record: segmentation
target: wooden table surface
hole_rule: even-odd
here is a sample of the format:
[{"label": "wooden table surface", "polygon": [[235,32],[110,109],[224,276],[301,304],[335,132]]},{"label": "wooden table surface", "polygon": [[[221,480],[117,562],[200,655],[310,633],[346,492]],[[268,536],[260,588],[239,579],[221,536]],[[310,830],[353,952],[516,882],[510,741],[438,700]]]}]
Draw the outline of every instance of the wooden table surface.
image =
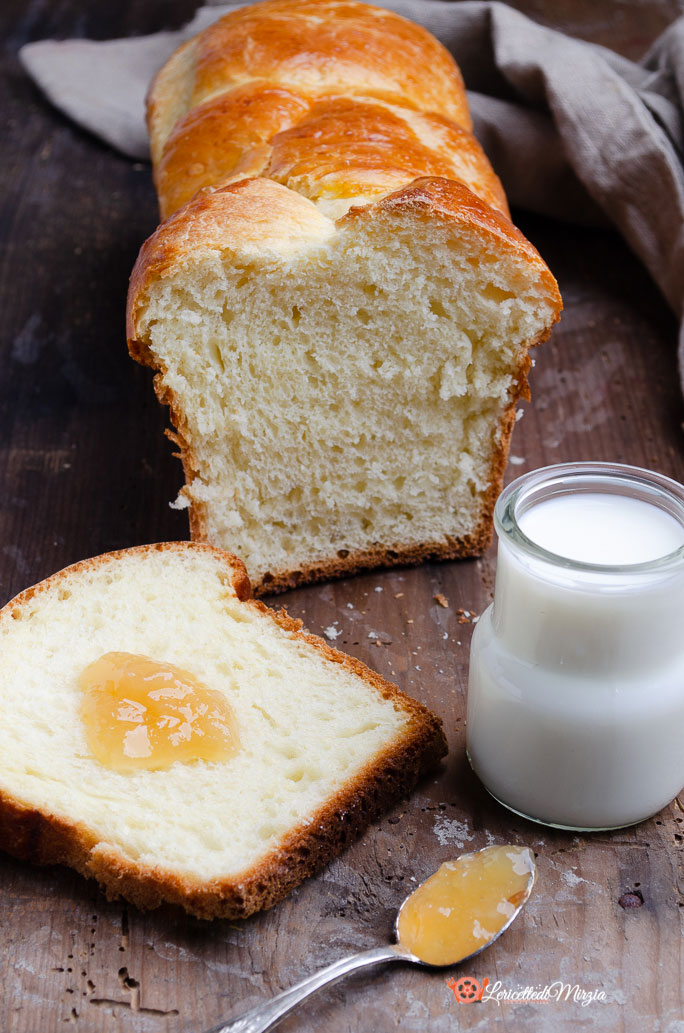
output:
[{"label": "wooden table surface", "polygon": [[[70,1023],[83,1032],[196,1033],[268,997],[329,961],[388,940],[395,910],[413,884],[460,851],[509,840],[529,845],[538,853],[539,884],[524,914],[505,936],[461,973],[514,988],[563,982],[606,994],[605,1002],[461,1004],[447,988],[444,973],[402,968],[375,970],[319,995],[282,1024],[283,1033],[333,1031],[559,1030],[684,1030],[682,926],[684,919],[684,799],[632,830],[584,836],[553,832],[511,816],[489,799],[467,767],[464,752],[465,691],[471,627],[458,608],[479,615],[491,599],[496,554],[483,559],[377,573],[289,593],[277,599],[316,633],[333,624],[341,633],[335,645],[361,658],[436,710],[444,719],[451,747],[446,765],[345,853],[274,909],[243,923],[202,923],[169,908],[146,914],[104,899],[95,885],[62,868],[33,868],[0,855],[0,1032],[57,1031]],[[149,372],[129,361],[124,344],[123,314],[127,279],[139,246],[156,224],[156,204],[148,165],[128,161],[72,125],[48,104],[20,70],[15,51],[27,40],[56,36],[106,38],[178,26],[192,12],[192,0],[120,0],[115,4],[90,4],[85,0],[4,0],[2,216],[0,435],[0,591],[3,600],[68,563],[119,547],[188,536],[185,516],[168,508],[181,482],[181,470],[164,435],[167,414],[155,402]],[[612,232],[577,229],[519,213],[518,220],[558,276],[565,303],[564,320],[538,355],[531,381],[533,397],[514,433],[509,476],[561,460],[612,460],[644,465],[684,481],[683,414],[675,360],[676,322],[638,262]],[[546,22],[636,56],[684,8],[684,0],[521,2],[515,5]]]}]

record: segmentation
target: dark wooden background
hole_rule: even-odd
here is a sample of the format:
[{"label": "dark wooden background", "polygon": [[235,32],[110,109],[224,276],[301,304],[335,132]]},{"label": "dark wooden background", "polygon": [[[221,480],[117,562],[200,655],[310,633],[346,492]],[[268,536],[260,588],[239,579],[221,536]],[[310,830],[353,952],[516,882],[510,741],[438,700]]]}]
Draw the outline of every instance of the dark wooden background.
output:
[{"label": "dark wooden background", "polygon": [[[423,785],[344,854],[275,909],[244,923],[201,923],[170,909],[144,914],[104,899],[95,886],[65,869],[33,869],[0,855],[0,1031],[39,1033],[73,1026],[85,1033],[198,1033],[347,953],[386,941],[395,910],[413,884],[460,851],[512,839],[538,851],[540,876],[534,897],[517,925],[463,973],[516,987],[544,985],[558,979],[606,994],[606,1003],[458,1005],[445,984],[445,973],[405,969],[377,970],[320,995],[282,1025],[283,1033],[475,1030],[530,1030],[683,1031],[684,799],[635,829],[587,837],[555,833],[510,816],[489,799],[466,767],[463,730],[470,624],[458,609],[480,614],[492,596],[494,552],[483,559],[375,574],[290,593],[279,599],[312,630],[339,628],[336,645],[358,656],[435,709],[446,720],[450,755],[439,777]],[[118,156],[53,110],[21,71],[15,52],[27,40],[52,37],[108,38],[179,26],[191,14],[194,0],[118,0],[4,0],[1,11],[4,45],[0,306],[2,335],[0,396],[0,601],[73,561],[119,547],[188,536],[185,516],[167,507],[181,483],[181,470],[163,433],[167,416],[154,399],[149,373],[130,361],[125,350],[123,316],[128,275],[141,242],[156,224],[156,203],[148,167]],[[531,380],[533,398],[514,434],[509,475],[561,460],[602,459],[645,465],[684,481],[683,412],[675,362],[676,322],[646,274],[615,234],[563,226],[518,212],[518,220],[558,276],[566,307],[562,323],[540,353]],[[684,11],[684,0],[521,0],[515,5],[542,21],[638,57],[663,27]]]}]

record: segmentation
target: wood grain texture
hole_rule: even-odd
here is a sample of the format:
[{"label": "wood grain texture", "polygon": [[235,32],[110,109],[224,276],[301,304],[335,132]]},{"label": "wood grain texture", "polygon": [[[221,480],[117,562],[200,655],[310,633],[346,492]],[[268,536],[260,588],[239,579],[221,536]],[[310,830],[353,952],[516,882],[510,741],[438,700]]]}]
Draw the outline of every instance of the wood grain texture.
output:
[{"label": "wood grain texture", "polygon": [[[484,1030],[564,1033],[584,1028],[629,1033],[683,1028],[684,798],[636,829],[590,837],[551,832],[510,816],[489,799],[467,768],[463,750],[467,659],[472,625],[460,609],[479,614],[492,598],[494,552],[483,559],[374,574],[293,592],[278,598],[313,631],[336,630],[335,645],[359,657],[436,710],[445,720],[451,747],[446,766],[325,870],[276,908],[243,923],[201,923],[171,909],[145,914],[105,901],[94,886],[66,869],[33,869],[0,855],[0,1031],[34,1033],[73,1027],[85,1033],[175,1033],[204,1030],[348,952],[383,942],[391,934],[394,912],[410,887],[455,853],[508,839],[531,845],[539,855],[540,882],[523,916],[495,946],[467,967],[467,974],[513,987],[562,981],[606,992],[608,1003],[459,1005],[445,985],[445,973],[396,968],[361,975],[313,999],[280,1027],[284,1033]],[[101,6],[78,0],[7,0],[3,6],[5,97],[3,120],[0,297],[3,314],[0,391],[0,601],[68,563],[112,548],[187,536],[186,517],[167,508],[182,479],[163,434],[165,415],[154,399],[149,373],[128,360],[124,342],[123,312],[127,279],[140,243],[153,230],[157,213],[149,169],[118,157],[53,111],[21,73],[14,53],[22,41],[54,35],[102,38],[178,25],[190,13],[191,3],[136,0]],[[566,306],[561,324],[539,352],[531,377],[532,399],[514,433],[509,477],[547,462],[583,459],[615,460],[645,465],[684,481],[683,408],[677,385],[674,320],[648,277],[616,236],[606,232],[577,230],[539,219],[518,219],[558,277]],[[517,2],[535,16],[634,55],[683,8],[681,2]],[[629,892],[644,904],[629,909],[618,902]]]}]

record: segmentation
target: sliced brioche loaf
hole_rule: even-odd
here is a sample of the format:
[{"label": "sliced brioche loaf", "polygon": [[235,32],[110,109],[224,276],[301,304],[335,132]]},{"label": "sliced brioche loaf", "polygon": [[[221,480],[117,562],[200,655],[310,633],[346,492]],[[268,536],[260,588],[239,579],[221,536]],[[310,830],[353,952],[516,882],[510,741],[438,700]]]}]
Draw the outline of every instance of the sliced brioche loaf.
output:
[{"label": "sliced brioche loaf", "polygon": [[[146,909],[169,900],[200,917],[242,917],[272,904],[338,852],[386,806],[409,789],[446,751],[440,723],[434,715],[358,662],[304,632],[283,612],[275,614],[250,598],[250,585],[240,560],[208,546],[174,542],[104,555],[72,566],[16,597],[0,613],[0,846],[18,857],[41,863],[63,862],[98,880],[110,896],[121,896]],[[79,678],[88,665],[113,650],[142,655],[183,668],[209,689],[225,694],[236,718],[240,748],[225,762],[177,762],[162,770],[115,771],[93,759],[81,718]]]},{"label": "sliced brioche loaf", "polygon": [[130,354],[157,370],[157,393],[170,407],[187,479],[179,505],[189,506],[192,537],[231,549],[245,561],[256,593],[387,563],[478,554],[490,542],[492,506],[500,489],[517,399],[525,390],[529,348],[547,337],[562,308],[555,280],[533,246],[511,224],[502,188],[472,134],[461,76],[448,53],[426,31],[387,11],[346,0],[268,0],[228,15],[178,51],[159,74],[150,94],[149,125],[162,213],[172,216],[143,247],[132,277],[127,311]]}]

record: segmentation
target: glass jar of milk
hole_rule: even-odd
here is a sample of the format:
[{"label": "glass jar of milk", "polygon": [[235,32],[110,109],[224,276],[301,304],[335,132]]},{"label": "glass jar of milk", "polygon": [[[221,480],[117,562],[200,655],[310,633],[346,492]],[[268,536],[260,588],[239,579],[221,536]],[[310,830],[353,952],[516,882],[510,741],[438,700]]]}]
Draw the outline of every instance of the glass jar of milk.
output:
[{"label": "glass jar of milk", "polygon": [[659,812],[684,786],[684,487],[665,477],[638,468],[600,463],[554,465],[520,477],[503,492],[495,508],[495,525],[499,539],[495,599],[478,623],[472,642],[467,717],[467,750],[472,767],[490,793],[511,810],[545,824],[576,830],[609,829],[630,825]]}]

